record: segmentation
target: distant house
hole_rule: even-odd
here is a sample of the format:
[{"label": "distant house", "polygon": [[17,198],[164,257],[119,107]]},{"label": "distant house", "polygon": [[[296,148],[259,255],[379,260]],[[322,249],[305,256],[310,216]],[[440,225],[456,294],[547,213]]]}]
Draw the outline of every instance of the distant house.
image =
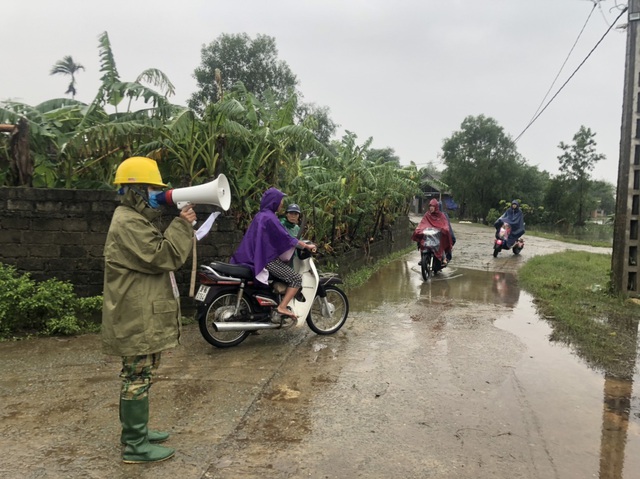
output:
[{"label": "distant house", "polygon": [[423,215],[427,210],[430,200],[434,198],[441,202],[443,206],[443,210],[449,214],[450,216],[458,210],[458,206],[448,191],[449,186],[432,174],[427,173],[423,178],[421,184],[422,195],[414,197],[411,210],[414,214]]},{"label": "distant house", "polygon": [[588,222],[599,224],[604,224],[610,221],[609,215],[607,215],[606,210],[598,208],[590,212]]}]

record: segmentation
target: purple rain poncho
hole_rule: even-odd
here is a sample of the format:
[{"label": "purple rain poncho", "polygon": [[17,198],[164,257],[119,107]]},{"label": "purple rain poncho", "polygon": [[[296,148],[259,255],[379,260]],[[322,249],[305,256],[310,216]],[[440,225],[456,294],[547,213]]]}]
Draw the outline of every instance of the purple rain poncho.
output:
[{"label": "purple rain poncho", "polygon": [[240,244],[230,260],[231,264],[241,264],[251,267],[256,278],[264,270],[266,265],[286,252],[297,246],[298,240],[291,236],[279,220],[276,213],[285,194],[275,188],[269,188],[262,196],[259,212],[255,215]]}]

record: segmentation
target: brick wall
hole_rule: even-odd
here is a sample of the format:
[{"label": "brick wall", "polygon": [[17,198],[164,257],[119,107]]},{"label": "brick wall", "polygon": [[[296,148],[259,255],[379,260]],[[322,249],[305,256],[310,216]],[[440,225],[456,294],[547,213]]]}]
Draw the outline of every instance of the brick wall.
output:
[{"label": "brick wall", "polygon": [[[76,293],[81,296],[102,295],[103,277],[103,246],[114,209],[119,203],[116,193],[112,191],[21,188],[6,188],[0,188],[0,262],[13,265],[22,273],[29,272],[34,280],[41,281],[51,278],[70,281],[74,286]],[[242,236],[235,228],[231,218],[220,216],[215,223],[210,234],[197,244],[197,258],[225,259],[229,257]],[[187,294],[191,273],[192,261],[190,257],[186,264],[176,274],[182,293]],[[211,210],[204,206],[195,208],[200,219],[205,220]],[[177,209],[163,216],[162,221],[167,224],[177,213]]]},{"label": "brick wall", "polygon": [[[77,190],[1,187],[0,192],[0,262],[13,265],[22,273],[29,272],[34,280],[41,281],[52,278],[70,281],[79,296],[102,295],[103,277],[103,248],[113,211],[119,203],[115,191]],[[371,245],[369,251],[355,250],[338,260],[340,273],[344,274],[409,245],[411,230],[408,218],[399,218],[382,240]],[[222,214],[215,222],[211,232],[197,244],[197,261],[227,260],[242,237],[242,233],[236,229],[232,218]],[[191,256],[187,262],[176,274],[182,296],[187,297],[193,263]],[[204,221],[213,208],[204,205],[195,207],[200,221]],[[177,210],[168,210],[162,221],[167,223],[177,215]]]},{"label": "brick wall", "polygon": [[[392,253],[406,248],[412,244],[411,237],[414,226],[412,226],[408,217],[402,217],[396,219],[395,223],[389,228],[384,231],[383,239],[369,245],[368,251],[361,249],[354,249],[344,254],[336,260],[339,264],[338,269],[339,274],[343,276],[362,267],[371,265]],[[335,261],[331,257],[329,261]]]}]

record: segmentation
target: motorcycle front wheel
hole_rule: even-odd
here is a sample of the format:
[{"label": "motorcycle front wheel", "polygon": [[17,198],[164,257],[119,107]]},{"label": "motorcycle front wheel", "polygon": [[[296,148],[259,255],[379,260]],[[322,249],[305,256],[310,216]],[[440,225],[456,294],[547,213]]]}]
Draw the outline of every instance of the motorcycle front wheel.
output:
[{"label": "motorcycle front wheel", "polygon": [[[226,322],[232,319],[237,299],[237,293],[224,293],[214,298],[206,311],[200,314],[198,318],[200,332],[207,342],[219,348],[226,348],[238,345],[248,337],[250,333],[249,331],[218,331],[213,324],[215,322]],[[251,311],[251,307],[245,298],[242,298],[240,305],[240,313],[248,315]]]},{"label": "motorcycle front wheel", "polygon": [[497,257],[499,253],[501,248],[497,246],[494,246],[493,253],[493,257],[495,258]]},{"label": "motorcycle front wheel", "polygon": [[430,259],[431,259],[429,254],[423,254],[422,256],[421,267],[421,273],[424,281],[428,281],[431,275],[430,266]]},{"label": "motorcycle front wheel", "polygon": [[336,286],[330,285],[325,287],[326,297],[315,296],[311,309],[306,319],[307,324],[311,330],[320,335],[327,335],[335,333],[345,324],[349,310],[349,303],[346,294]]}]

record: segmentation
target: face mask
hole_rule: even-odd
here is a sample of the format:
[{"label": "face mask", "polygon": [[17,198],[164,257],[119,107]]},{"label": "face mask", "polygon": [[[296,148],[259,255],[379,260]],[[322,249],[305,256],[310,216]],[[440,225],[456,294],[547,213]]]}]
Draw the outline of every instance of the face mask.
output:
[{"label": "face mask", "polygon": [[149,190],[149,198],[148,202],[151,207],[155,209],[159,208],[161,206],[158,202],[158,196],[163,193],[160,191],[151,190],[150,192]]}]

